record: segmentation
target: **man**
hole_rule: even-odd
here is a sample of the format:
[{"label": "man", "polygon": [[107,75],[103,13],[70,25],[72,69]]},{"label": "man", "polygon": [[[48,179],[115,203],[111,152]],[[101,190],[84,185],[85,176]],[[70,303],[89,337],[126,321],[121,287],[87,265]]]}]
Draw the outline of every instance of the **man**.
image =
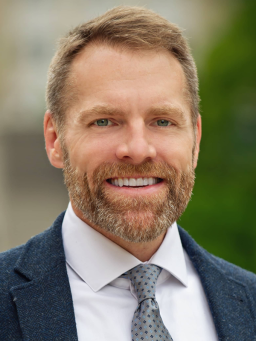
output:
[{"label": "man", "polygon": [[63,168],[65,182],[69,192],[70,202],[67,211],[59,216],[50,229],[30,240],[27,244],[1,254],[1,279],[0,340],[6,340],[192,340],[210,341],[217,340],[256,340],[256,276],[211,255],[197,245],[185,231],[177,227],[176,221],[186,208],[192,192],[201,136],[201,120],[198,110],[198,84],[196,68],[187,44],[178,28],[153,12],[140,8],[118,7],[91,21],[75,28],[61,42],[49,70],[47,93],[47,109],[44,122],[46,149],[49,160],[54,167]]}]

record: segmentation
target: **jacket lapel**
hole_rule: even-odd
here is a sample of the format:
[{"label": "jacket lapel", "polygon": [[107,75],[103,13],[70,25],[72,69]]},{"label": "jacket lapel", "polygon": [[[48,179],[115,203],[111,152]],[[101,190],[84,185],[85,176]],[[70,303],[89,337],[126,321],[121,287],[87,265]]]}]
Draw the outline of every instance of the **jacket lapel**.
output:
[{"label": "jacket lapel", "polygon": [[224,340],[241,341],[256,340],[254,329],[254,323],[252,313],[252,300],[249,289],[241,282],[235,279],[236,267],[220,259],[211,255],[195,243],[195,242],[183,229],[179,228],[182,244],[200,277],[208,302],[212,314],[219,340]]},{"label": "jacket lapel", "polygon": [[21,256],[16,265],[15,270],[19,275],[27,278],[27,282],[11,288],[11,294],[16,306],[22,334],[23,340],[63,340],[78,341],[73,306],[71,293],[66,268],[65,258],[62,240],[61,227],[64,214],[57,218],[57,219],[51,228],[28,242]]}]

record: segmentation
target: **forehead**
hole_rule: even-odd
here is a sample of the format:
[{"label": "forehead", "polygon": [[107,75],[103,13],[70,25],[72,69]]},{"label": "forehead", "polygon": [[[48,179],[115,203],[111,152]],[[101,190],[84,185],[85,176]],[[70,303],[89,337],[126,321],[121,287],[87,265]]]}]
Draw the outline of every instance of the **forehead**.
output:
[{"label": "forehead", "polygon": [[91,43],[83,49],[73,60],[71,66],[71,75],[77,77],[84,75],[87,71],[87,76],[89,75],[88,71],[96,75],[99,71],[104,75],[104,70],[108,71],[111,67],[117,76],[118,72],[121,78],[122,76],[121,71],[123,65],[126,72],[127,70],[126,77],[129,72],[131,77],[134,71],[139,76],[147,70],[152,72],[156,67],[158,72],[165,68],[168,64],[172,71],[174,77],[180,77],[185,83],[185,76],[181,64],[174,56],[174,55],[165,49],[151,50],[133,50],[129,48],[125,48],[120,46],[115,46],[113,47],[106,44],[96,43]]},{"label": "forehead", "polygon": [[128,111],[137,105],[137,109],[146,109],[147,106],[172,105],[179,104],[183,106],[187,106],[186,95],[186,79],[181,65],[177,59],[169,52],[165,50],[156,51],[150,50],[141,50],[137,51],[115,47],[111,47],[107,45],[91,44],[79,53],[72,62],[70,76],[71,82],[75,90],[76,97],[74,100],[76,110],[87,110],[83,106],[98,105],[118,106],[119,109],[123,107]]}]

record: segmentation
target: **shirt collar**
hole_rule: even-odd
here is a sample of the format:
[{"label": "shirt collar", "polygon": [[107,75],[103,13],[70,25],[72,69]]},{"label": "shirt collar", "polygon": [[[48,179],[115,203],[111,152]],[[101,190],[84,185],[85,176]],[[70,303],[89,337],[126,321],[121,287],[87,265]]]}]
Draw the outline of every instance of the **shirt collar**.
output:
[{"label": "shirt collar", "polygon": [[181,242],[177,225],[175,221],[168,229],[164,239],[162,243],[157,251],[151,258],[149,262],[150,263],[157,265],[164,269],[170,273],[186,286],[187,286],[187,271],[183,248]]},{"label": "shirt collar", "polygon": [[[63,242],[65,251],[66,261],[71,268],[85,281],[94,292],[96,292],[128,270],[140,264],[141,261],[125,250],[95,230],[77,217],[72,208],[71,203],[69,203],[63,222],[62,227]],[[153,255],[148,263],[153,263],[163,268],[169,272],[185,285],[187,285],[187,273],[183,250],[180,239],[176,222],[168,230],[163,242],[155,254]]]}]

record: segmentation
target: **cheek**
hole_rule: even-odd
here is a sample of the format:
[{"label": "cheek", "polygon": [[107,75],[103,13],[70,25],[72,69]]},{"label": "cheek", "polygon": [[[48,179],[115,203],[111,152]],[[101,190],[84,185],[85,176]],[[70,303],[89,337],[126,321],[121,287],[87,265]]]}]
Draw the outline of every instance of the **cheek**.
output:
[{"label": "cheek", "polygon": [[192,163],[192,156],[193,142],[189,139],[179,140],[181,139],[175,139],[172,141],[166,141],[160,145],[159,144],[157,149],[159,158],[163,160],[176,169],[186,170],[191,167]]},{"label": "cheek", "polygon": [[81,173],[87,173],[89,177],[90,177],[95,169],[104,162],[114,162],[115,148],[110,143],[97,140],[91,140],[85,139],[87,140],[81,141],[81,139],[79,145],[77,142],[72,151],[70,157],[72,165]]}]

